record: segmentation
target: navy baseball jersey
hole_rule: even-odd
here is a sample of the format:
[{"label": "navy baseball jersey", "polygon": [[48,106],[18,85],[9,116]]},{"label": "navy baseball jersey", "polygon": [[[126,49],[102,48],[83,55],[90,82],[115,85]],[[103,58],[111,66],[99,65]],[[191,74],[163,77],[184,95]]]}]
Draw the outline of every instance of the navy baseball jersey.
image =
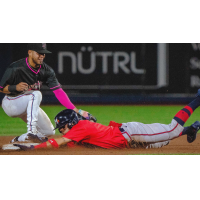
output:
[{"label": "navy baseball jersey", "polygon": [[[51,90],[55,90],[61,88],[61,86],[56,77],[53,69],[45,63],[44,63],[37,68],[34,68],[30,66],[28,62],[28,58],[25,58],[11,64],[7,69],[0,83],[0,88],[1,90],[8,85],[16,85],[20,83],[20,82],[24,82],[28,84],[29,85],[31,89],[35,89],[39,90],[41,85],[43,84],[48,86]],[[14,96],[19,95],[25,93],[23,92],[17,92],[9,94],[9,96]]]}]

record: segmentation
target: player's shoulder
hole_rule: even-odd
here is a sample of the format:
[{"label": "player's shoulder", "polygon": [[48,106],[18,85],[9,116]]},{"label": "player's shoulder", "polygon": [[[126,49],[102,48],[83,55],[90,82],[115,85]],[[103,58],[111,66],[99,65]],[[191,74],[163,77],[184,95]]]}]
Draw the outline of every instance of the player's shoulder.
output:
[{"label": "player's shoulder", "polygon": [[53,68],[49,66],[49,65],[44,62],[43,61],[43,65],[42,66],[44,70],[45,68],[45,70],[50,72],[54,72]]},{"label": "player's shoulder", "polygon": [[79,120],[78,125],[79,126],[87,127],[88,126],[92,126],[96,123],[92,122],[88,121],[90,120]]},{"label": "player's shoulder", "polygon": [[12,63],[11,63],[9,67],[13,67],[13,68],[18,66],[22,64],[26,64],[26,58],[22,58],[24,59],[21,59]]},{"label": "player's shoulder", "polygon": [[78,124],[81,125],[88,124],[89,121],[87,120],[79,120]]},{"label": "player's shoulder", "polygon": [[13,69],[18,69],[18,68],[26,65],[26,58],[22,58],[24,59],[21,59],[10,64],[8,68]]}]

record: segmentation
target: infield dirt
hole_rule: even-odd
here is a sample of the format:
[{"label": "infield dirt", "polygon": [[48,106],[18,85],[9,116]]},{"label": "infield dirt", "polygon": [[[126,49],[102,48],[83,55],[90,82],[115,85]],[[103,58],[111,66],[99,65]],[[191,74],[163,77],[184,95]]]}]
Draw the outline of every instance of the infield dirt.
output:
[{"label": "infield dirt", "polygon": [[[94,148],[90,148],[79,146],[77,146],[69,148],[65,147],[58,149],[43,149],[32,151],[8,151],[0,150],[0,155],[125,155],[152,154],[158,155],[185,154],[193,154],[195,155],[200,154],[200,136],[198,133],[197,135],[197,139],[191,144],[190,145],[187,141],[186,136],[183,136],[172,141],[171,141],[169,145],[161,148],[159,149],[110,149]],[[8,144],[11,139],[13,139],[13,136],[1,136],[0,139],[0,146],[5,145],[3,144]]]}]

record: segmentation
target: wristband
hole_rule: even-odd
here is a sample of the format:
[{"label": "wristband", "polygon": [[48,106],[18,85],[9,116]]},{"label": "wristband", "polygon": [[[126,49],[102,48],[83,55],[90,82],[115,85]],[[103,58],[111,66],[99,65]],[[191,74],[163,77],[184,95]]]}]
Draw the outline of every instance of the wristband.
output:
[{"label": "wristband", "polygon": [[83,110],[79,109],[78,113],[82,116],[83,114]]},{"label": "wristband", "polygon": [[51,139],[47,141],[55,148],[59,148],[59,146],[55,139]]},{"label": "wristband", "polygon": [[16,89],[16,85],[12,85],[8,86],[8,88],[9,92],[14,93],[14,92],[18,92]]}]

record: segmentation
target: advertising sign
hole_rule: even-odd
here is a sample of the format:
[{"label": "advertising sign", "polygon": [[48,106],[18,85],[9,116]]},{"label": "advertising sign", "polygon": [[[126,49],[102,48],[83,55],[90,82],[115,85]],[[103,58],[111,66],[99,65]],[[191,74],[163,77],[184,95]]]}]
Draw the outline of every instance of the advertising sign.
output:
[{"label": "advertising sign", "polygon": [[[53,66],[57,65],[56,73],[59,80],[65,89],[106,89],[110,90],[123,89],[123,90],[130,89],[155,89],[169,85],[168,84],[167,64],[166,60],[167,44],[109,44],[48,44],[48,48],[56,51],[45,59],[47,63],[53,63]],[[57,64],[54,62],[57,61]]]}]

